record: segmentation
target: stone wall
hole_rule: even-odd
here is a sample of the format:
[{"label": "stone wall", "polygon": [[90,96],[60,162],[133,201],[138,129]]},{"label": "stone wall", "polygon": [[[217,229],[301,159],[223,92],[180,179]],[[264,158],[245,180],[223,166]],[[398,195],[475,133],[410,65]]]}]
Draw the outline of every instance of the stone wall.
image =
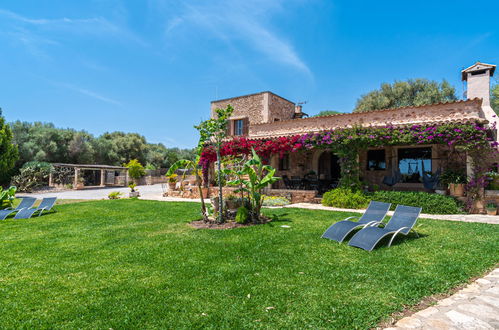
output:
[{"label": "stone wall", "polygon": [[215,101],[211,102],[211,117],[213,118],[215,108],[224,108],[230,104],[235,108],[231,119],[235,119],[248,118],[250,126],[256,124],[267,123],[271,123],[276,120],[280,121],[293,119],[295,104],[292,102],[270,92],[261,92],[263,93],[252,94],[238,97]]},{"label": "stone wall", "polygon": [[266,106],[264,100],[264,93],[258,93],[234,98],[215,101],[211,102],[211,117],[214,118],[214,110],[218,108],[224,108],[230,104],[234,109],[233,116],[232,114],[231,119],[235,119],[248,118],[250,125],[263,123],[267,122],[266,117],[264,117],[264,110],[267,111]]},{"label": "stone wall", "polygon": [[455,121],[462,122],[469,121],[484,120],[480,98],[471,100],[424,106],[382,110],[359,113],[340,114],[321,117],[315,117],[260,124],[249,126],[249,138],[262,138],[318,132],[337,128],[352,127],[353,125],[370,126],[384,126],[388,124],[400,125],[405,124],[425,123]]},{"label": "stone wall", "polygon": [[269,93],[269,122],[289,120],[293,119],[295,104],[292,102],[272,93]]}]

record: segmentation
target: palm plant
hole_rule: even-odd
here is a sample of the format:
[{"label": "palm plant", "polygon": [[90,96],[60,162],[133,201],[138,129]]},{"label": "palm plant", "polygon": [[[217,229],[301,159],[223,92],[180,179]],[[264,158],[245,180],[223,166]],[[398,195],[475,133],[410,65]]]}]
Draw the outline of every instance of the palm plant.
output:
[{"label": "palm plant", "polygon": [[237,179],[229,182],[229,184],[241,186],[240,190],[249,194],[250,198],[250,208],[251,206],[250,214],[253,221],[258,222],[260,221],[261,211],[264,196],[262,192],[264,188],[265,188],[281,179],[275,176],[276,169],[269,165],[264,165],[261,159],[252,147],[252,158],[246,162],[241,170],[234,173],[237,177]]}]

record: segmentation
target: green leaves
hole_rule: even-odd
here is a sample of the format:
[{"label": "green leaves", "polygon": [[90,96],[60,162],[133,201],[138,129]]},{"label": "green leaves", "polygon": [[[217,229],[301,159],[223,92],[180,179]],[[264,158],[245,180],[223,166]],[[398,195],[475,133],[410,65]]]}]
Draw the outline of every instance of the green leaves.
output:
[{"label": "green leaves", "polygon": [[[263,164],[260,158],[254,149],[252,149],[252,159],[251,159],[244,163],[242,170],[238,171],[231,170],[228,174],[232,174],[238,177],[238,179],[230,181],[229,184],[243,186],[237,190],[249,193],[251,206],[252,206],[251,213],[254,221],[258,221],[260,217],[260,211],[263,201],[262,189],[280,180],[278,177],[274,177],[276,169],[271,166]],[[245,175],[249,180],[244,179]]]},{"label": "green leaves", "polygon": [[11,207],[13,202],[15,198],[15,194],[17,189],[15,186],[12,186],[7,189],[4,190],[1,186],[0,189],[0,208]]},{"label": "green leaves", "polygon": [[128,173],[130,177],[134,179],[138,179],[143,176],[145,175],[145,170],[141,163],[136,159],[131,159],[127,164],[123,164],[124,166],[128,168]]},{"label": "green leaves", "polygon": [[392,84],[387,83],[383,83],[380,88],[362,96],[357,101],[357,105],[353,112],[362,112],[374,110],[403,107],[408,106],[417,106],[427,104],[432,104],[457,100],[455,88],[444,80],[440,83],[424,79],[410,79],[407,81],[396,81]]}]

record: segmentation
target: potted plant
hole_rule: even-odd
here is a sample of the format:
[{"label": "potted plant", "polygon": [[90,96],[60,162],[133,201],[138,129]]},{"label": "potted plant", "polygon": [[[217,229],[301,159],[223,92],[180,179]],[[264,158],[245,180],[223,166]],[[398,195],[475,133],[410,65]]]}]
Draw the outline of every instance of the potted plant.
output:
[{"label": "potted plant", "polygon": [[497,215],[497,207],[496,203],[492,202],[488,202],[486,206],[487,214],[490,215]]},{"label": "potted plant", "polygon": [[486,189],[491,190],[499,190],[499,173],[493,172],[488,172],[487,175],[488,184]]},{"label": "potted plant", "polygon": [[175,190],[175,188],[177,180],[177,174],[172,174],[167,176],[168,180],[168,187],[171,191]]},{"label": "potted plant", "polygon": [[131,190],[129,194],[129,197],[132,198],[136,198],[140,196],[140,195],[139,191],[135,189],[136,185],[135,183],[132,183],[127,186],[131,189]]},{"label": "potted plant", "polygon": [[441,179],[442,183],[447,184],[449,187],[450,195],[456,197],[460,197],[464,196],[464,187],[467,182],[467,177],[465,172],[463,171],[448,169],[442,174]]},{"label": "potted plant", "polygon": [[79,177],[77,180],[77,182],[76,189],[79,190],[84,188],[84,183],[85,181],[83,177]]}]

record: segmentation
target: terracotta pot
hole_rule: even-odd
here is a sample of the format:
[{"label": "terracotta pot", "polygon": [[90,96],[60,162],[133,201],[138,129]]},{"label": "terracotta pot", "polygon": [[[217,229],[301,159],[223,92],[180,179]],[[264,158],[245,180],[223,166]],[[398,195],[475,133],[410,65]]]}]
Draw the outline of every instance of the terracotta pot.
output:
[{"label": "terracotta pot", "polygon": [[209,198],[209,188],[201,188],[202,193],[203,197],[203,198],[207,199],[205,198]]},{"label": "terracotta pot", "polygon": [[483,213],[484,211],[485,206],[483,201],[481,200],[477,200],[473,201],[473,213]]},{"label": "terracotta pot", "polygon": [[169,182],[168,185],[168,189],[171,190],[175,190],[176,183]]},{"label": "terracotta pot", "polygon": [[490,215],[497,215],[497,208],[491,208],[493,209],[487,208],[487,214]]},{"label": "terracotta pot", "polygon": [[460,197],[464,196],[464,184],[450,184],[449,187],[450,191],[450,195],[454,196],[455,197]]}]

